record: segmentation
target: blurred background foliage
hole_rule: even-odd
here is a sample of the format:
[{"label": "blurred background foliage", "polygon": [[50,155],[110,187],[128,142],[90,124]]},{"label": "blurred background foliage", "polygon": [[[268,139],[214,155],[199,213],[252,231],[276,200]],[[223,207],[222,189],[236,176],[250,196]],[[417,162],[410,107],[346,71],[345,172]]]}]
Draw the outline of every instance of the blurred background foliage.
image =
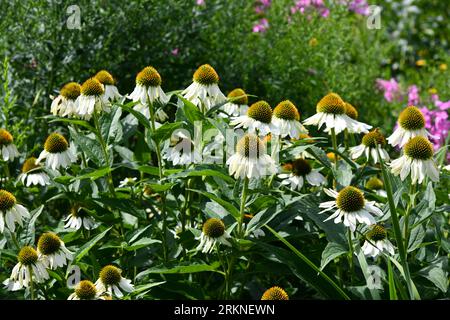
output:
[{"label": "blurred background foliage", "polygon": [[[33,149],[48,129],[46,122],[37,118],[50,113],[50,95],[55,95],[63,84],[70,81],[82,82],[100,69],[107,69],[115,76],[121,93],[130,93],[134,85],[134,77],[144,66],[152,65],[158,69],[163,78],[163,89],[169,91],[184,88],[190,83],[193,71],[201,64],[208,63],[215,67],[221,78],[221,88],[226,93],[237,87],[242,87],[250,93],[268,101],[273,106],[285,98],[294,101],[304,118],[314,113],[317,101],[329,91],[335,91],[359,109],[362,120],[391,131],[396,119],[386,120],[396,108],[396,112],[405,105],[388,104],[377,90],[375,83],[377,78],[389,78],[395,76],[407,84],[420,83],[438,90],[442,98],[449,99],[448,71],[439,69],[440,65],[449,63],[449,8],[445,1],[382,1],[381,29],[368,29],[366,25],[367,18],[329,0],[326,4],[331,8],[329,16],[325,18],[314,12],[307,15],[291,14],[292,0],[274,0],[263,14],[270,24],[265,32],[253,32],[252,28],[263,13],[254,11],[257,1],[241,0],[188,0],[139,0],[135,1],[99,0],[64,1],[58,0],[0,1],[0,57],[9,59],[3,68],[3,103],[12,105],[8,123],[2,125],[16,131],[14,125],[21,121],[21,128],[36,131],[29,135],[28,148]],[[81,29],[68,29],[67,21],[71,13],[66,10],[70,5],[78,5],[81,15]],[[416,66],[419,59],[426,60],[426,65]]]}]

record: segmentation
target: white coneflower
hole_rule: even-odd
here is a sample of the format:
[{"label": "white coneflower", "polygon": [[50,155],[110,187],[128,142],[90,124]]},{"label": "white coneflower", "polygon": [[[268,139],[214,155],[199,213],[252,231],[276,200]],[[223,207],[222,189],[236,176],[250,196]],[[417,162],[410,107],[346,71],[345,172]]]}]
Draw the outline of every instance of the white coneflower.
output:
[{"label": "white coneflower", "polygon": [[362,192],[358,188],[351,186],[347,186],[340,191],[339,193],[333,190],[325,188],[324,190],[326,194],[336,199],[333,201],[328,201],[320,204],[319,208],[326,208],[318,214],[332,210],[336,210],[331,216],[323,221],[334,219],[335,224],[343,222],[345,226],[349,227],[351,231],[355,231],[357,223],[363,223],[367,225],[372,225],[376,223],[375,218],[370,214],[372,213],[378,216],[382,216],[383,212],[376,206],[374,201],[366,201]]},{"label": "white coneflower", "polygon": [[366,133],[372,126],[359,122],[349,117],[346,113],[346,107],[345,103],[339,95],[335,93],[329,93],[319,101],[316,107],[317,113],[304,121],[304,125],[317,125],[319,130],[325,124],[325,132],[331,134],[332,130],[330,129],[334,129],[336,135],[346,129],[352,133]]},{"label": "white coneflower", "polygon": [[68,261],[72,260],[73,254],[66,248],[64,243],[55,233],[48,232],[41,235],[38,241],[37,249],[38,255],[42,260],[47,262],[50,268],[51,269],[55,269],[58,267],[62,267],[69,262]]},{"label": "white coneflower", "polygon": [[47,138],[44,145],[44,150],[40,154],[38,158],[35,163],[39,164],[44,158],[46,166],[54,170],[55,170],[61,167],[66,169],[71,163],[76,162],[77,158],[74,144],[69,145],[66,139],[61,134],[57,133],[52,133]]},{"label": "white coneflower", "polygon": [[42,166],[36,163],[37,158],[33,157],[29,157],[24,163],[22,167],[22,173],[17,177],[21,182],[28,187],[32,185],[40,185],[44,186],[50,184],[50,179],[48,175],[44,172]]},{"label": "white coneflower", "polygon": [[241,177],[242,178],[261,178],[265,176],[275,174],[276,170],[275,162],[266,152],[266,148],[263,142],[254,134],[247,134],[238,141],[236,148],[236,153],[229,158],[226,163],[229,167],[229,171],[230,175],[234,175],[235,178]]},{"label": "white coneflower", "polygon": [[279,135],[282,137],[290,136],[290,138],[297,138],[301,134],[307,134],[308,130],[300,123],[300,115],[295,105],[289,100],[286,100],[281,102],[277,105],[273,111],[272,123],[274,128],[274,133]]},{"label": "white coneflower", "polygon": [[214,248],[217,243],[220,243],[231,247],[231,243],[227,239],[232,237],[226,232],[224,223],[220,219],[214,218],[210,218],[203,224],[201,236],[196,240],[200,239],[200,243],[196,249],[200,251],[200,250],[204,253],[210,253]]},{"label": "white coneflower", "polygon": [[36,283],[40,283],[44,281],[49,278],[45,263],[39,258],[37,253],[35,249],[30,246],[24,246],[20,251],[18,255],[18,263],[14,267],[11,274],[10,278],[9,278],[3,282],[8,290],[12,291],[16,291],[25,288],[29,288],[31,280]]},{"label": "white coneflower", "polygon": [[23,206],[17,203],[15,196],[11,193],[5,190],[0,190],[0,233],[4,232],[5,225],[11,232],[15,232],[15,223],[17,223],[21,226],[23,226],[23,219],[30,217],[29,211]]},{"label": "white coneflower", "polygon": [[96,288],[101,294],[106,292],[110,295],[113,295],[119,298],[123,298],[123,294],[120,289],[124,290],[124,291],[129,293],[135,290],[129,279],[123,278],[121,274],[122,270],[112,265],[106,265],[100,272],[99,279],[95,283]]},{"label": "white coneflower", "polygon": [[409,106],[400,113],[398,120],[398,126],[395,130],[392,135],[387,138],[387,141],[393,146],[397,146],[402,147],[412,138],[418,136],[427,137],[429,134],[425,127],[425,119],[421,111],[417,107],[413,106]]},{"label": "white coneflower", "polygon": [[105,87],[100,81],[95,78],[89,78],[82,84],[81,88],[81,92],[80,96],[76,99],[76,111],[77,115],[86,120],[89,120],[92,116],[94,112],[109,111],[110,102],[106,99],[105,92]]},{"label": "white coneflower", "polygon": [[240,116],[233,118],[230,124],[236,128],[241,128],[248,129],[248,133],[253,133],[257,132],[259,136],[265,136],[275,129],[272,123],[272,110],[269,104],[265,101],[261,100],[251,105],[248,110],[246,115]]},{"label": "white coneflower", "polygon": [[136,84],[135,88],[133,92],[127,96],[130,99],[135,102],[139,101],[143,105],[148,107],[148,105],[157,102],[164,105],[168,103],[169,98],[164,92],[161,87],[162,81],[161,77],[157,70],[151,66],[147,66],[138,73],[136,77]]},{"label": "white coneflower", "polygon": [[403,155],[399,158],[394,160],[390,163],[391,171],[394,175],[400,175],[401,181],[405,180],[408,175],[411,174],[411,179],[413,184],[419,183],[420,184],[424,181],[425,177],[429,177],[433,182],[437,182],[439,179],[439,172],[436,164],[433,159],[433,147],[426,137],[416,136],[408,141],[404,146],[403,151]]},{"label": "white coneflower", "polygon": [[166,141],[163,150],[163,157],[171,162],[175,165],[187,165],[193,163],[200,163],[202,160],[202,156],[201,154],[194,145],[192,140],[186,135],[183,132],[179,131],[172,135],[170,140]]},{"label": "white coneflower", "polygon": [[95,285],[91,281],[87,280],[82,280],[75,286],[75,290],[74,291],[68,298],[68,300],[95,300],[104,299],[101,295],[101,294],[97,289]]},{"label": "white coneflower", "polygon": [[60,93],[57,97],[53,99],[51,106],[51,113],[54,115],[58,115],[62,117],[76,115],[76,99],[80,96],[81,92],[81,86],[75,82],[71,82],[66,84],[61,88]]},{"label": "white coneflower", "polygon": [[2,157],[4,161],[14,160],[14,158],[18,157],[19,153],[16,146],[14,145],[13,141],[13,137],[8,131],[4,129],[0,129],[0,149]]},{"label": "white coneflower", "polygon": [[122,98],[122,96],[115,85],[115,81],[111,74],[108,71],[104,70],[100,70],[95,76],[95,77],[100,83],[104,85],[104,99],[111,102],[112,101]]},{"label": "white coneflower", "polygon": [[68,216],[63,220],[67,223],[65,223],[64,228],[70,228],[78,230],[82,227],[85,229],[90,230],[96,228],[95,221],[89,214],[86,209],[81,207],[77,205],[72,207]]},{"label": "white coneflower", "polygon": [[219,77],[217,73],[212,66],[208,64],[204,64],[198,68],[195,72],[193,76],[193,83],[181,93],[183,97],[191,102],[195,105],[204,113],[212,107],[218,104],[226,101],[226,97],[224,95],[221,91],[218,85],[219,81]]},{"label": "white coneflower", "polygon": [[386,252],[392,255],[395,253],[394,247],[391,242],[387,238],[387,233],[384,227],[380,225],[374,225],[370,231],[366,235],[367,240],[366,240],[361,248],[364,254],[368,256],[374,257],[378,256],[382,252]]},{"label": "white coneflower", "polygon": [[366,182],[365,187],[367,189],[373,191],[378,195],[383,197],[387,197],[387,193],[386,192],[383,188],[384,186],[383,181],[376,177],[372,177]]},{"label": "white coneflower", "polygon": [[365,134],[362,139],[362,143],[360,145],[350,148],[350,152],[352,159],[356,159],[360,157],[363,153],[367,159],[371,159],[374,164],[378,163],[379,159],[377,149],[377,144],[379,149],[380,155],[383,161],[389,160],[389,155],[385,149],[383,148],[386,144],[386,140],[384,136],[379,132],[378,128]]},{"label": "white coneflower", "polygon": [[290,185],[291,190],[300,190],[303,186],[306,180],[309,184],[314,186],[318,186],[326,182],[325,177],[317,169],[313,169],[307,160],[300,158],[284,165],[283,168],[284,170],[291,171],[291,173],[282,173],[277,176],[282,180],[281,185]]},{"label": "white coneflower", "polygon": [[248,97],[243,89],[238,88],[233,90],[229,93],[227,97],[229,101],[225,104],[222,108],[225,113],[219,113],[219,117],[227,117],[234,116],[234,117],[246,114],[248,109]]}]

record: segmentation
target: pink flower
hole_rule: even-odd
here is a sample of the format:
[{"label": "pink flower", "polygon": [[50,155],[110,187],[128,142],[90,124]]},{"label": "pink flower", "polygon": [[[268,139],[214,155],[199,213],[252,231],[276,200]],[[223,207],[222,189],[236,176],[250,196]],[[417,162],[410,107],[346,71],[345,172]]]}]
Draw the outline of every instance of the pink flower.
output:
[{"label": "pink flower", "polygon": [[417,86],[415,85],[413,85],[408,87],[408,105],[418,105],[420,102],[419,90]]},{"label": "pink flower", "polygon": [[200,5],[205,5],[205,0],[197,0],[196,3],[197,5],[202,6]]},{"label": "pink flower", "polygon": [[395,100],[400,101],[401,99],[400,91],[400,87],[397,81],[393,78],[389,80],[377,79],[376,82],[377,86],[380,90],[384,92],[384,96],[385,100],[389,102],[393,102]]},{"label": "pink flower", "polygon": [[254,25],[252,30],[253,30],[254,33],[261,33],[266,32],[269,26],[268,20],[265,18],[259,20],[258,24]]},{"label": "pink flower", "polygon": [[179,48],[175,48],[171,50],[171,54],[174,56],[177,56],[179,53]]}]

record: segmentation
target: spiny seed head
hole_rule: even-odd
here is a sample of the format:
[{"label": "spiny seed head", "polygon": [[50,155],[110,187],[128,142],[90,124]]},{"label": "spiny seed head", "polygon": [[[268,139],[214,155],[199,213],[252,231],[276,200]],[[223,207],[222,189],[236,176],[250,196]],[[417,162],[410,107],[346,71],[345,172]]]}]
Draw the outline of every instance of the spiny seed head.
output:
[{"label": "spiny seed head", "polygon": [[259,137],[253,134],[246,134],[244,137],[239,140],[236,147],[236,151],[242,156],[247,157],[258,158],[265,153],[265,146],[263,142],[259,139]]},{"label": "spiny seed head", "polygon": [[299,121],[300,119],[300,115],[296,107],[291,101],[287,100],[281,102],[277,105],[273,111],[273,114],[278,118],[286,120],[295,120]]},{"label": "spiny seed head", "polygon": [[80,300],[91,300],[95,298],[97,293],[97,291],[95,286],[91,281],[87,280],[83,280],[78,283],[76,287],[75,292],[77,296]]},{"label": "spiny seed head", "polygon": [[225,226],[221,219],[214,218],[209,218],[203,225],[203,226],[202,230],[205,235],[211,238],[216,238],[220,237],[224,234],[225,230]]},{"label": "spiny seed head", "polygon": [[266,290],[262,296],[261,300],[289,300],[289,297],[287,293],[281,288],[277,286],[275,286],[271,288],[267,290]]},{"label": "spiny seed head", "polygon": [[0,211],[4,212],[8,211],[16,204],[16,200],[15,196],[11,193],[5,190],[0,190]]},{"label": "spiny seed head", "polygon": [[193,76],[193,81],[194,81],[201,84],[206,86],[208,85],[217,84],[219,81],[219,77],[217,73],[214,68],[210,65],[209,64],[205,64],[201,66],[200,66],[195,72]]},{"label": "spiny seed head", "polygon": [[247,116],[263,123],[269,124],[271,122],[272,116],[272,110],[269,104],[265,101],[261,100],[252,104],[249,108],[247,112]]},{"label": "spiny seed head", "polygon": [[81,85],[75,82],[70,82],[66,84],[61,88],[60,93],[63,97],[67,99],[74,100],[81,94]]},{"label": "spiny seed head", "polygon": [[103,94],[104,92],[104,87],[97,78],[89,78],[82,84],[81,89],[81,93],[85,96],[99,96]]},{"label": "spiny seed head", "polygon": [[385,145],[386,141],[384,136],[380,133],[378,128],[377,128],[373,130],[364,135],[362,139],[362,143],[366,146],[372,148],[376,148],[376,144],[381,146]]},{"label": "spiny seed head", "polygon": [[108,265],[104,267],[103,267],[100,273],[99,277],[103,284],[108,285],[117,285],[120,281],[122,277],[121,274],[122,271],[118,268],[112,265]]},{"label": "spiny seed head", "polygon": [[379,190],[383,189],[384,186],[383,181],[376,177],[371,177],[366,183],[365,187],[370,190]]},{"label": "spiny seed head", "polygon": [[24,246],[20,251],[18,255],[18,261],[22,264],[27,266],[36,263],[38,259],[38,255],[36,251],[33,247],[29,246]]},{"label": "spiny seed head", "polygon": [[358,112],[354,106],[347,102],[345,102],[345,111],[346,115],[350,117],[351,118],[356,120],[358,117]]},{"label": "spiny seed head", "polygon": [[114,85],[115,83],[113,76],[107,71],[105,70],[100,70],[95,76],[96,79],[101,83],[105,85]]},{"label": "spiny seed head", "polygon": [[42,254],[47,255],[53,254],[59,250],[61,246],[61,241],[59,237],[55,234],[50,232],[48,232],[41,235],[38,241],[38,249]]},{"label": "spiny seed head", "polygon": [[26,173],[32,170],[39,168],[41,168],[41,166],[35,164],[36,160],[36,158],[34,157],[29,157],[24,163],[22,167],[22,173]]},{"label": "spiny seed head", "polygon": [[387,233],[384,227],[380,225],[376,224],[377,225],[373,225],[371,229],[366,235],[366,237],[370,240],[376,241],[380,241],[386,239],[387,235]]},{"label": "spiny seed head", "polygon": [[303,176],[309,174],[312,170],[311,166],[308,161],[302,158],[301,158],[294,160],[292,163],[292,170],[293,174],[299,176]]},{"label": "spiny seed head", "polygon": [[352,186],[347,186],[339,192],[336,201],[338,208],[346,212],[352,212],[360,210],[364,207],[365,201],[363,194],[359,189]]},{"label": "spiny seed head", "polygon": [[161,86],[162,80],[160,75],[156,69],[151,66],[146,67],[140,71],[136,77],[136,83],[143,86],[148,87],[156,87]]},{"label": "spiny seed head", "polygon": [[426,160],[433,158],[433,146],[427,138],[420,136],[416,136],[407,142],[404,147],[404,154],[413,159]]},{"label": "spiny seed head", "polygon": [[0,146],[8,145],[12,143],[13,141],[13,137],[8,131],[4,129],[0,129]]},{"label": "spiny seed head", "polygon": [[400,114],[398,120],[399,125],[404,129],[409,130],[419,130],[425,127],[425,121],[424,117],[422,113],[417,107],[413,106],[409,106],[403,110]]},{"label": "spiny seed head", "polygon": [[228,94],[228,98],[232,101],[231,102],[238,105],[247,105],[248,103],[248,97],[244,90],[239,88],[233,90]]},{"label": "spiny seed head", "polygon": [[316,107],[316,111],[319,112],[334,114],[344,114],[345,112],[346,106],[345,108],[345,103],[339,95],[335,93],[329,93],[321,99],[318,103]]},{"label": "spiny seed head", "polygon": [[68,148],[68,143],[66,139],[61,134],[57,133],[53,133],[48,136],[48,137],[45,142],[44,147],[45,150],[50,153],[60,153],[66,151]]}]

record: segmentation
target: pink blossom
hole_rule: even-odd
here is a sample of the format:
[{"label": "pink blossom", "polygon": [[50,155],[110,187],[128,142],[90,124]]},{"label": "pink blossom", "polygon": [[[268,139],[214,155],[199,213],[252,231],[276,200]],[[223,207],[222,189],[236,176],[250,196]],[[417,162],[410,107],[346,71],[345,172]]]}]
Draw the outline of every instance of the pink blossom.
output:
[{"label": "pink blossom", "polygon": [[395,100],[400,101],[401,99],[400,91],[400,87],[397,81],[393,78],[389,80],[377,79],[376,82],[377,86],[380,90],[384,92],[384,96],[385,100],[389,102],[393,102]]},{"label": "pink blossom", "polygon": [[269,23],[267,19],[265,18],[262,19],[261,18],[257,24],[253,26],[253,32],[256,33],[261,33],[266,32],[269,26]]},{"label": "pink blossom", "polygon": [[179,53],[179,48],[175,48],[171,50],[171,54],[174,56],[177,56]]},{"label": "pink blossom", "polygon": [[408,87],[408,105],[418,105],[420,101],[419,90],[417,86],[415,85],[413,85]]},{"label": "pink blossom", "polygon": [[205,5],[205,0],[197,0],[196,3],[197,5],[202,6],[200,5]]}]

